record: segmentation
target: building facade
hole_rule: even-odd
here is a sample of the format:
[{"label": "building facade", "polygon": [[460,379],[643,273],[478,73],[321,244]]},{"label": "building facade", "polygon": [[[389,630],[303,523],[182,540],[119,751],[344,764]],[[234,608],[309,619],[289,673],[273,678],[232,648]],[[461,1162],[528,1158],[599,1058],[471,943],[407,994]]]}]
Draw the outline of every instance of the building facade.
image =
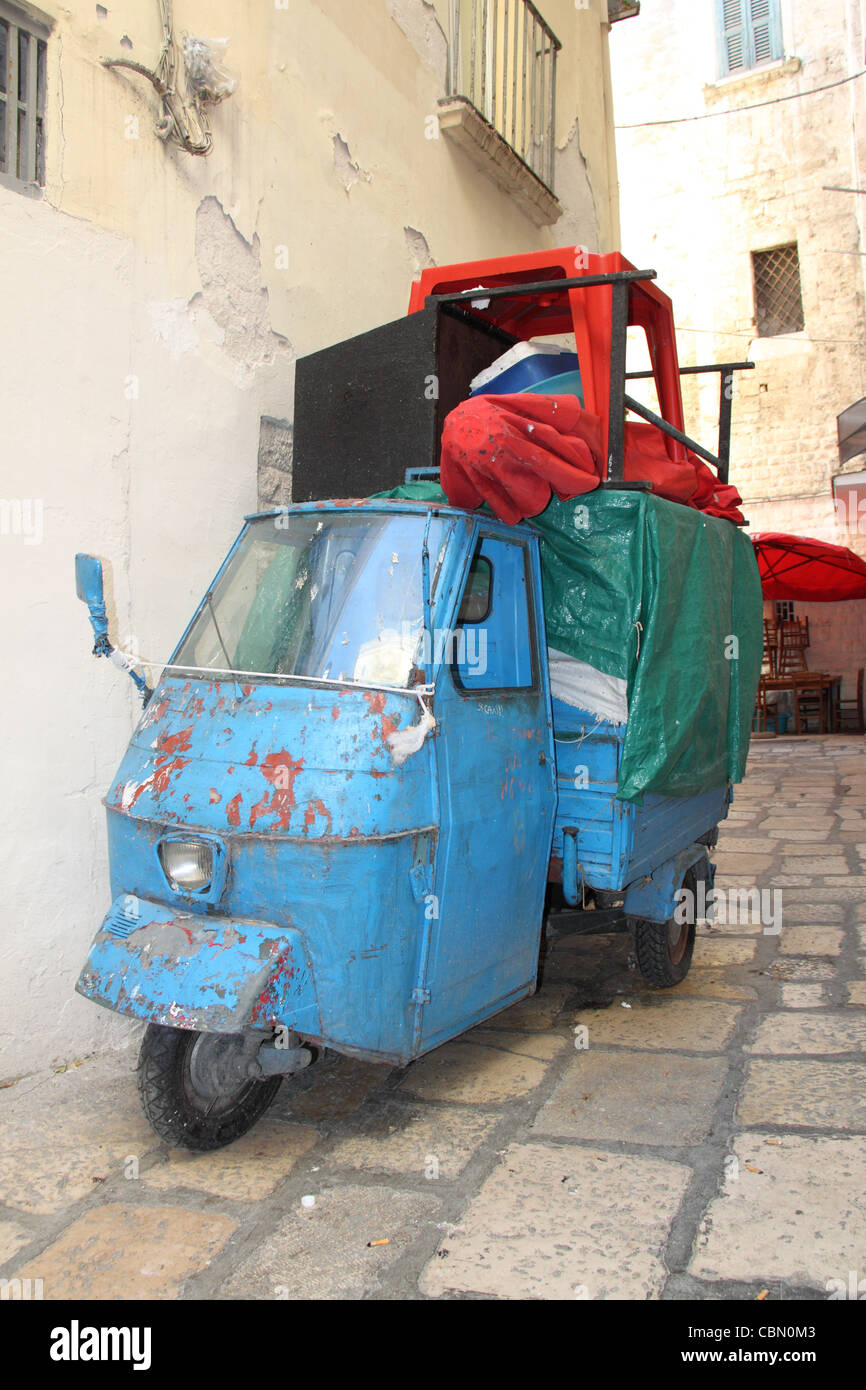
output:
[{"label": "building facade", "polygon": [[[639,24],[617,26],[612,45],[624,249],[631,259],[653,266],[674,301],[682,363],[752,360],[756,370],[739,374],[734,389],[731,477],[744,499],[751,530],[792,532],[843,544],[866,556],[866,477],[863,454],[840,460],[836,418],[865,395],[866,323],[864,308],[866,189],[866,8],[861,0],[666,0],[644,4]],[[852,676],[866,658],[866,604],[797,605],[797,613],[810,616],[813,642],[808,664]],[[683,378],[687,417],[696,438],[712,449],[719,402],[716,378]]]},{"label": "building facade", "polygon": [[131,0],[44,2],[42,8],[0,0],[0,294],[3,306],[2,537],[5,642],[15,676],[7,683],[0,1018],[4,1078],[124,1039],[125,1025],[73,995],[74,981],[110,899],[101,803],[139,711],[127,677],[91,657],[88,615],[73,593],[73,553],[88,550],[105,559],[112,636],[154,663],[166,659],[248,511],[290,498],[293,379],[298,356],[402,315],[413,276],[425,265],[575,243],[606,251],[619,245],[606,0],[493,3],[406,0]]}]

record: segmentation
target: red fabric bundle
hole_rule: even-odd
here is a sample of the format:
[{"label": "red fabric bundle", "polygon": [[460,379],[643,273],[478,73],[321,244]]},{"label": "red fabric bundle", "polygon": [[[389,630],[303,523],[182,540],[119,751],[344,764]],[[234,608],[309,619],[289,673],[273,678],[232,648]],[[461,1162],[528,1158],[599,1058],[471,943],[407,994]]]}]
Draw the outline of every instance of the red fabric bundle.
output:
[{"label": "red fabric bundle", "polygon": [[[523,394],[477,396],[463,402],[447,415],[442,434],[441,485],[452,504],[470,510],[486,502],[498,518],[510,524],[538,514],[548,505],[553,492],[562,501],[595,489],[604,476],[601,420],[581,407],[576,397]],[[649,481],[653,493],[720,517],[741,522],[740,496],[732,486],[721,484],[709,468],[689,450],[687,462],[675,463],[669,458],[662,433],[653,425],[627,423],[625,430],[625,481]]]}]

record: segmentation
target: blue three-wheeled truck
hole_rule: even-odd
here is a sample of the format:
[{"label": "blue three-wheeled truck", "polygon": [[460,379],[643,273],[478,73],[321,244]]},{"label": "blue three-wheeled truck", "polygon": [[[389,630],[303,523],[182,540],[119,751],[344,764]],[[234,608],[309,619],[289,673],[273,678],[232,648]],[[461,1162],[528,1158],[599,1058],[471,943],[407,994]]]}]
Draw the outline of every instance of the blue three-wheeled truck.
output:
[{"label": "blue three-wheeled truck", "polygon": [[[634,929],[639,967],[656,986],[674,986],[690,968],[696,913],[675,911],[683,892],[713,879],[709,853],[744,765],[760,661],[761,592],[750,543],[731,521],[662,497],[628,472],[624,353],[621,316],[646,328],[662,414],[643,408],[675,467],[692,446],[666,404],[671,346],[642,311],[648,275],[586,255],[580,267],[548,252],[549,274],[536,256],[437,270],[416,314],[298,364],[294,504],[249,517],[152,691],[133,668],[146,705],[106,800],[113,899],[76,985],[87,999],[146,1023],[138,1074],[147,1119],[167,1142],[199,1150],[217,1148],[244,1133],[263,1113],[285,1077],[306,1067],[322,1048],[401,1066],[535,991],[545,920],[576,930]],[[550,334],[574,327],[581,384],[567,362],[587,415],[600,415],[600,392],[619,401],[606,415],[607,458],[588,489],[549,488],[538,512],[505,522],[494,491],[475,508],[451,504],[437,454],[444,416],[505,356],[551,378],[564,363],[545,347],[527,304],[541,305]],[[99,652],[130,666],[109,640],[99,559],[77,556],[78,595],[88,603]],[[421,383],[437,375],[439,396],[418,389],[420,456],[393,435],[400,370]],[[363,500],[332,500],[337,477],[357,479]],[[610,328],[598,347],[591,332],[605,306]]]}]

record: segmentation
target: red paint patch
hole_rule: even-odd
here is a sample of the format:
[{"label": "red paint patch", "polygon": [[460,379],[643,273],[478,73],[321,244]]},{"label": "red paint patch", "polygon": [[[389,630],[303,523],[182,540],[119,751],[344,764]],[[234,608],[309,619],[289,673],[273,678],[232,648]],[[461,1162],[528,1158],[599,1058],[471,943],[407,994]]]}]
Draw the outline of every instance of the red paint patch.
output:
[{"label": "red paint patch", "polygon": [[260,764],[260,772],[274,788],[270,804],[270,813],[278,816],[280,828],[287,829],[290,823],[292,811],[296,803],[294,788],[295,779],[304,765],[303,760],[294,760],[285,749],[267,755]]},{"label": "red paint patch", "polygon": [[227,804],[226,810],[228,822],[234,827],[238,827],[240,823],[240,805],[242,798],[242,793],[238,792]]},{"label": "red paint patch", "polygon": [[220,793],[214,788],[210,789],[209,801],[211,805],[219,803],[222,798]]},{"label": "red paint patch", "polygon": [[256,745],[254,744],[250,752],[249,756],[244,765],[244,766],[251,767],[256,766],[258,760],[258,756],[256,750]]},{"label": "red paint patch", "polygon": [[339,719],[340,715],[340,710],[338,705],[333,705],[331,713],[332,717],[335,721]]},{"label": "red paint patch", "polygon": [[385,692],[365,692],[364,697],[368,704],[371,714],[381,716],[378,728],[374,727],[371,731],[371,737],[375,742],[377,738],[385,746],[389,735],[397,731],[400,721],[400,715],[388,716],[384,714],[385,702]]},{"label": "red paint patch", "polygon": [[147,790],[152,790],[154,797],[162,796],[169,788],[172,775],[182,770],[191,760],[178,757],[168,761],[157,761],[157,770],[138,787],[129,805],[129,810],[136,804],[140,796]]},{"label": "red paint patch", "polygon": [[309,801],[304,817],[305,830],[309,830],[314,824],[318,815],[327,821],[326,834],[330,834],[332,826],[332,818],[330,813],[320,799]]},{"label": "red paint patch", "polygon": [[159,761],[159,754],[170,756],[189,750],[193,726],[189,726],[173,735],[162,734],[158,737],[157,746],[157,761]]},{"label": "red paint patch", "polygon": [[269,794],[265,792],[260,801],[253,806],[250,813],[249,824],[250,828],[254,827],[258,819],[268,813],[269,805]]}]

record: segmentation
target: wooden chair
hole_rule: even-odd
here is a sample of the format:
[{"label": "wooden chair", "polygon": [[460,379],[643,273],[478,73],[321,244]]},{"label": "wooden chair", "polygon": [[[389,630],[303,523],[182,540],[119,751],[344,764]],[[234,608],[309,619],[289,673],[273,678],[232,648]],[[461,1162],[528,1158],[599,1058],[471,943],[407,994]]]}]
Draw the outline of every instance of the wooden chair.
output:
[{"label": "wooden chair", "polygon": [[793,647],[785,646],[780,649],[777,674],[786,675],[808,670],[803,648],[798,646]]},{"label": "wooden chair", "polygon": [[836,730],[840,732],[847,728],[846,721],[851,721],[850,726],[851,730],[860,733],[864,733],[864,711],[863,702],[864,668],[860,667],[857,676],[856,697],[852,699],[839,699],[836,714]]},{"label": "wooden chair", "polygon": [[808,723],[811,718],[816,721],[816,732],[823,734],[827,731],[827,716],[830,694],[830,683],[823,675],[816,673],[814,682],[805,688],[799,688],[795,693],[797,712],[797,724],[802,732],[809,732]]},{"label": "wooden chair", "polygon": [[804,651],[810,646],[808,617],[801,619],[790,619],[779,624],[779,674],[783,675],[808,670]]},{"label": "wooden chair", "polygon": [[763,623],[764,632],[763,665],[766,675],[775,676],[779,674],[779,626],[771,620],[764,618]]},{"label": "wooden chair", "polygon": [[767,706],[766,691],[762,677],[759,681],[753,725],[754,732],[761,733],[766,733],[767,717]]}]

